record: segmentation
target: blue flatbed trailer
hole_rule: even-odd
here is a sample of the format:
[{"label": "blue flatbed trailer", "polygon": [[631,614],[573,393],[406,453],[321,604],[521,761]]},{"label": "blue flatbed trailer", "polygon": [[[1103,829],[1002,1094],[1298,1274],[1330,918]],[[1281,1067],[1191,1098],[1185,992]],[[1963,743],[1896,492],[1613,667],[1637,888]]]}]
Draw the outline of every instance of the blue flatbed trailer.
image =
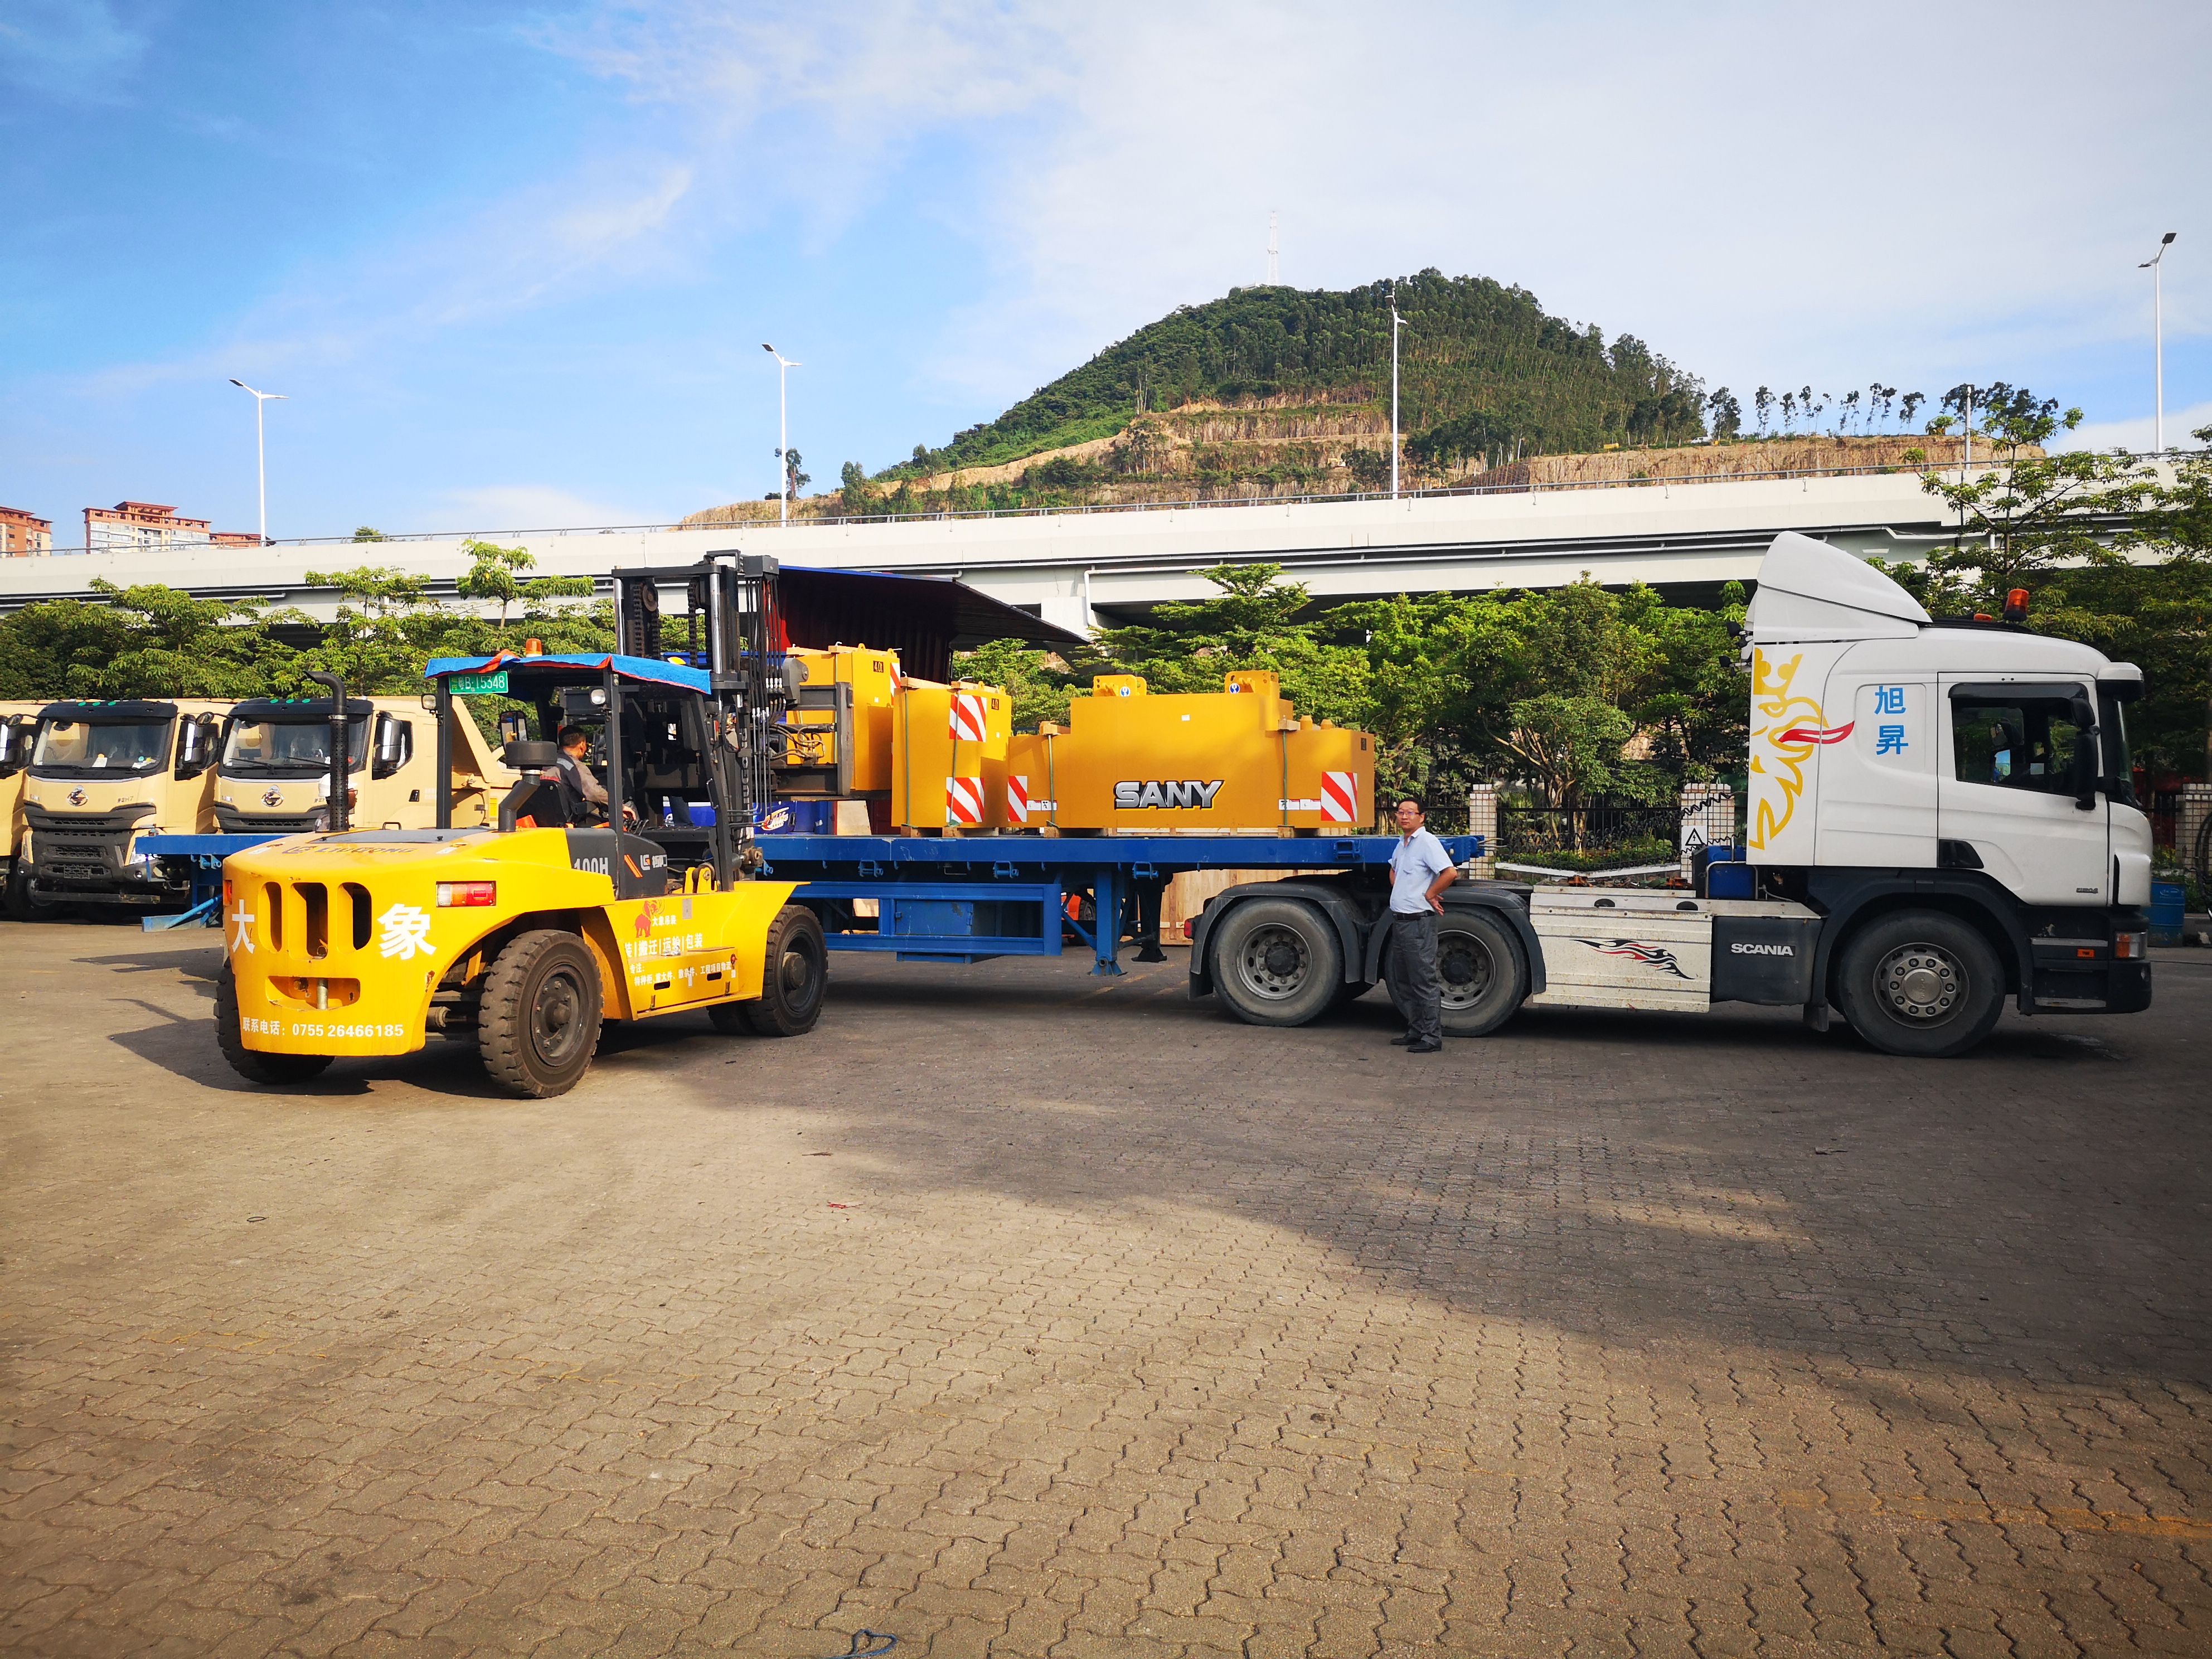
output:
[{"label": "blue flatbed trailer", "polygon": [[[1395,836],[1114,836],[1048,837],[1027,835],[966,837],[771,835],[755,837],[769,878],[801,882],[794,898],[821,915],[831,951],[890,952],[901,961],[967,964],[1006,955],[1058,956],[1070,932],[1093,952],[1095,974],[1119,975],[1118,952],[1133,922],[1140,945],[1157,945],[1159,893],[1175,874],[1210,870],[1367,871],[1381,877]],[[191,862],[195,906],[179,916],[144,919],[149,928],[199,921],[219,907],[222,859],[275,837],[254,835],[149,836],[138,843],[146,853]],[[1481,836],[1443,836],[1448,854],[1462,866],[1482,854]],[[1067,915],[1069,897],[1089,898],[1091,922]],[[875,902],[873,926],[854,912],[856,900]]]}]

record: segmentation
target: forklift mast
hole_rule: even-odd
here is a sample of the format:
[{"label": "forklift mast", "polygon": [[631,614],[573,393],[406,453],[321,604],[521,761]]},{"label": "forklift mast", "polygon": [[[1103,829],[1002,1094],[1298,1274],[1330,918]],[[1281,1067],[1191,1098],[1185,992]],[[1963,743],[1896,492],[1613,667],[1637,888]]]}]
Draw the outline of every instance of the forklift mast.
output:
[{"label": "forklift mast", "polygon": [[[784,665],[788,642],[777,599],[777,559],[727,550],[710,552],[696,565],[625,569],[612,575],[618,653],[654,659],[678,659],[710,676],[712,765],[731,782],[726,799],[734,806],[728,834],[716,836],[726,863],[744,863],[757,807],[772,799],[772,767],[779,757],[788,698]],[[681,588],[685,611],[672,616],[663,612],[663,591]]]}]

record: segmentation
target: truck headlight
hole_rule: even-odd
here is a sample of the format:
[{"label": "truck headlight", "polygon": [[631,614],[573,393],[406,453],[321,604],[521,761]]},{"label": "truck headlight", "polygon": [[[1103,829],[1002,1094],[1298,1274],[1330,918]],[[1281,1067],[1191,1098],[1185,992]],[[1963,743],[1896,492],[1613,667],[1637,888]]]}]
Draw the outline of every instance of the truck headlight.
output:
[{"label": "truck headlight", "polygon": [[2122,931],[2114,935],[2113,955],[2114,960],[2148,959],[2148,933],[2145,931]]}]

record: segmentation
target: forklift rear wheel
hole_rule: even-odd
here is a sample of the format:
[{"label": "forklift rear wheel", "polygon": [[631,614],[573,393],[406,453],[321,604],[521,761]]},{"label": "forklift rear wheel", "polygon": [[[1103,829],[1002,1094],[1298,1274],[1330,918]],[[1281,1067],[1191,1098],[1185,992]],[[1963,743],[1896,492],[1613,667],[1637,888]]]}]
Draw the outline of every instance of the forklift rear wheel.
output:
[{"label": "forklift rear wheel", "polygon": [[[1473,1037],[1487,1035],[1510,1017],[1528,994],[1528,976],[1520,948],[1504,924],[1479,910],[1448,909],[1437,923],[1437,971],[1441,987],[1440,1024],[1448,1036]],[[1389,990],[1394,1005],[1403,1016],[1404,1005],[1395,985]]]},{"label": "forklift rear wheel", "polygon": [[1212,931],[1212,976],[1216,993],[1236,1016],[1249,1024],[1293,1027],[1309,1023],[1333,1006],[1345,983],[1341,949],[1334,927],[1317,907],[1297,900],[1269,898],[1241,901]]},{"label": "forklift rear wheel", "polygon": [[280,1085],[303,1083],[321,1073],[331,1064],[331,1057],[262,1052],[248,1049],[243,1045],[235,981],[228,963],[220,970],[216,983],[215,1015],[218,1045],[225,1060],[240,1075],[255,1083]]},{"label": "forklift rear wheel", "polygon": [[1978,930],[1954,916],[1935,911],[1905,911],[1877,918],[1859,930],[1844,947],[1836,969],[1835,1000],[1852,1029],[1875,1048],[1892,1054],[1947,1059],[1966,1053],[1985,1039],[2001,1014],[2004,983],[1996,953]]},{"label": "forklift rear wheel", "polygon": [[582,1077],[597,1047],[602,1020],[601,980],[597,959],[579,936],[558,930],[534,930],[520,934],[498,954],[484,980],[477,1033],[479,1050],[489,1076],[504,1090],[520,1097],[545,1098],[565,1093]]},{"label": "forklift rear wheel", "polygon": [[771,923],[766,945],[763,995],[758,1000],[723,1006],[712,1011],[718,1029],[735,1030],[740,1022],[757,1036],[789,1036],[805,1034],[817,1023],[826,995],[827,946],[818,918],[805,906],[786,905]]}]

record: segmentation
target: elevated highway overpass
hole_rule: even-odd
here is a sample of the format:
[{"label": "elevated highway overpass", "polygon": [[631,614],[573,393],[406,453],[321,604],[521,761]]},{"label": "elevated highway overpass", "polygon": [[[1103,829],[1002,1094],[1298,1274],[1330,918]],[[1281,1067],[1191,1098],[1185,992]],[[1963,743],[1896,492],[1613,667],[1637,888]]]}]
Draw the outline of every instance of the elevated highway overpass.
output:
[{"label": "elevated highway overpass", "polygon": [[[1215,504],[683,528],[472,532],[484,539],[528,548],[540,574],[602,577],[617,568],[690,562],[712,550],[739,547],[796,565],[952,576],[1064,628],[1132,620],[1158,602],[1202,598],[1213,591],[1198,573],[1218,563],[1278,562],[1321,600],[1562,585],[1587,574],[1608,586],[1644,581],[1683,599],[1710,599],[1727,580],[1749,581],[1769,541],[1784,529],[1813,535],[1863,556],[1914,558],[1950,538],[1952,516],[1911,471],[1649,483],[1353,500]],[[451,601],[469,563],[458,535],[392,538],[374,544],[332,540],[0,560],[0,612],[39,600],[90,595],[92,580],[177,586],[201,597],[260,598],[328,618],[340,596],[307,574],[372,562],[427,576],[432,595]]]}]

